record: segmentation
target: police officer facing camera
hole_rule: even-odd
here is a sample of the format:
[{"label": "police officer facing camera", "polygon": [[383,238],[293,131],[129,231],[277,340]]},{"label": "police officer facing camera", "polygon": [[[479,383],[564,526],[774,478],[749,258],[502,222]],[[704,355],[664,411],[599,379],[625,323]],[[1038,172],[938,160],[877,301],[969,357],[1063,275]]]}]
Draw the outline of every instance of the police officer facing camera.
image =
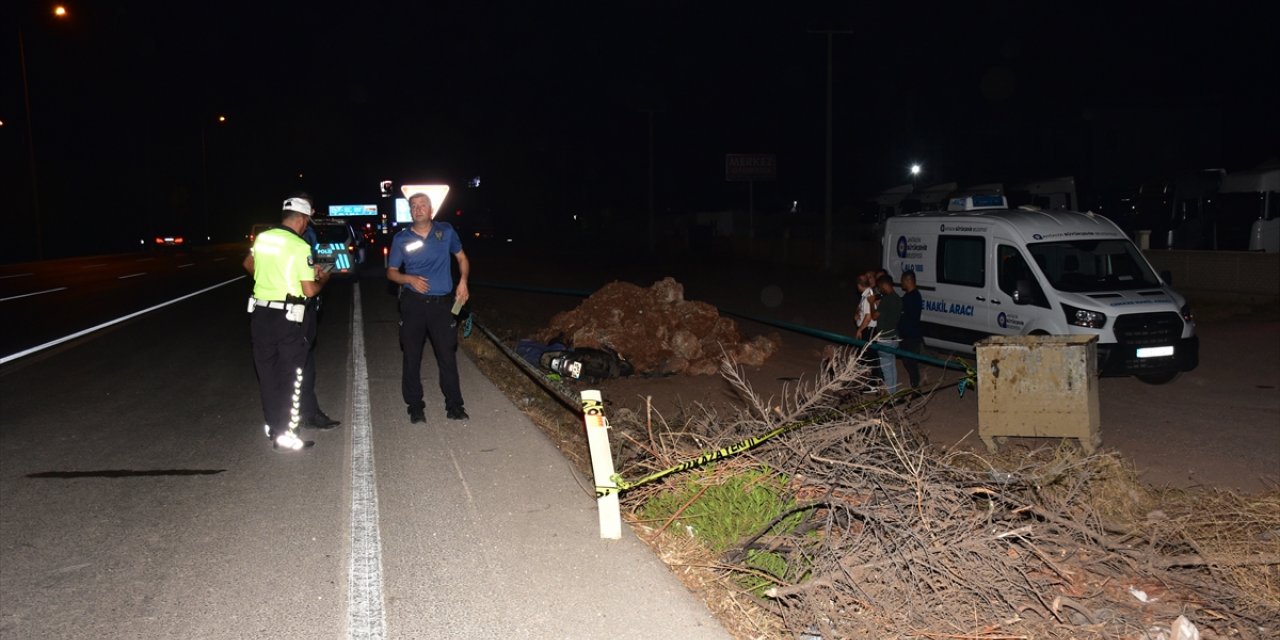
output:
[{"label": "police officer facing camera", "polygon": [[[408,199],[413,224],[394,235],[389,253],[387,279],[399,286],[400,342],[402,353],[402,394],[411,423],[425,423],[425,405],[420,370],[425,340],[430,340],[438,368],[440,389],[443,395],[447,419],[467,420],[457,367],[457,328],[451,305],[465,305],[469,297],[470,264],[455,230],[448,223],[433,221],[434,204],[425,193],[415,193]],[[459,281],[455,290],[452,278],[452,258],[459,263]]]},{"label": "police officer facing camera", "polygon": [[301,235],[309,224],[312,208],[307,199],[291,198],[284,201],[281,225],[260,233],[255,239],[251,255],[245,262],[246,268],[252,266],[255,284],[248,308],[251,315],[251,332],[253,352],[266,424],[265,430],[276,450],[295,451],[312,445],[299,437],[301,392],[309,346],[306,314],[316,312],[306,302],[317,295],[328,279],[328,273],[315,268],[310,247]]}]

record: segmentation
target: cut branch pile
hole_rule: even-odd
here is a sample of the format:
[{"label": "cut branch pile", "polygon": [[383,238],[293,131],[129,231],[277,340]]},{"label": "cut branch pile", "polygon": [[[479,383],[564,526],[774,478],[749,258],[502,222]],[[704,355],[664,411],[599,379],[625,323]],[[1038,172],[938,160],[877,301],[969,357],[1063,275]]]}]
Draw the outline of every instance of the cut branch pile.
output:
[{"label": "cut branch pile", "polygon": [[[722,557],[728,571],[755,572],[743,563],[749,553],[764,551],[786,558],[786,569],[758,603],[780,617],[789,636],[941,638],[1154,638],[1182,614],[1206,637],[1264,638],[1280,636],[1280,492],[1246,497],[1227,492],[1155,493],[1140,484],[1113,452],[1086,456],[1072,448],[1040,449],[1001,459],[933,448],[911,426],[912,405],[867,412],[847,409],[850,390],[861,386],[865,375],[854,350],[843,350],[827,361],[815,380],[787,389],[780,399],[758,397],[738,367],[727,360],[721,372],[743,397],[744,407],[726,420],[707,411],[678,430],[654,428],[652,416],[615,415],[614,428],[625,436],[624,474],[644,473],[751,434],[802,420],[813,424],[745,454],[752,466],[787,476],[795,507],[778,519],[805,513],[805,523],[781,535],[770,526],[747,537]],[[626,494],[634,509],[665,487],[658,484]]]}]

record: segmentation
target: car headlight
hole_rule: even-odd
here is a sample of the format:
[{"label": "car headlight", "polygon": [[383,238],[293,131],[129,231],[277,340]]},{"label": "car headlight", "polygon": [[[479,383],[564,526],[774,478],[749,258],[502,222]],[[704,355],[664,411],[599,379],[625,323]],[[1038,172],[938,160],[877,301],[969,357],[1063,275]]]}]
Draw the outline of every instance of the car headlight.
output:
[{"label": "car headlight", "polygon": [[1069,305],[1063,304],[1063,308],[1068,324],[1078,326],[1097,329],[1103,328],[1106,323],[1106,315],[1102,313],[1078,308]]},{"label": "car headlight", "polygon": [[1189,323],[1193,321],[1194,317],[1191,306],[1188,302],[1182,306],[1180,310],[1181,315],[1184,321],[1185,322]]}]

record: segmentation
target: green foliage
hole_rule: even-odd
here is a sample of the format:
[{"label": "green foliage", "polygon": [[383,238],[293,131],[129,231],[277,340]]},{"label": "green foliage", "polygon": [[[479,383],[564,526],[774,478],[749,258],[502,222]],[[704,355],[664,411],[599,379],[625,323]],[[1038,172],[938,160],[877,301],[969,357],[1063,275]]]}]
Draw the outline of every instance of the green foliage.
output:
[{"label": "green foliage", "polygon": [[788,567],[785,557],[777,553],[757,550],[748,550],[746,562],[747,567],[763,574],[768,574],[778,580],[770,580],[761,575],[745,572],[739,574],[737,581],[744,588],[758,597],[763,597],[763,593],[768,589],[780,583],[786,583],[788,576]]},{"label": "green foliage", "polygon": [[[758,533],[776,517],[794,506],[794,500],[785,496],[786,478],[765,469],[755,469],[723,478],[718,478],[711,467],[688,475],[676,491],[659,494],[649,500],[643,508],[645,519],[663,522],[697,495],[697,500],[685,508],[673,526],[688,529],[715,552],[720,553],[732,547],[744,538]],[[786,533],[795,527],[804,515],[794,514],[775,527],[773,533]]]},{"label": "green foliage", "polygon": [[[672,526],[678,530],[687,530],[702,541],[714,552],[721,553],[743,542],[746,538],[758,534],[778,516],[794,507],[796,501],[786,495],[787,478],[766,468],[749,470],[729,476],[715,473],[713,467],[689,474],[673,491],[656,494],[641,509],[646,520],[664,522],[688,503]],[[804,569],[790,571],[785,557],[777,553],[755,550],[748,550],[745,565],[752,570],[739,573],[739,583],[746,589],[758,595],[776,583],[768,579],[766,575],[785,581],[789,574],[803,573]],[[770,534],[785,534],[794,530],[804,517],[804,513],[795,513],[788,516],[774,526]]]}]

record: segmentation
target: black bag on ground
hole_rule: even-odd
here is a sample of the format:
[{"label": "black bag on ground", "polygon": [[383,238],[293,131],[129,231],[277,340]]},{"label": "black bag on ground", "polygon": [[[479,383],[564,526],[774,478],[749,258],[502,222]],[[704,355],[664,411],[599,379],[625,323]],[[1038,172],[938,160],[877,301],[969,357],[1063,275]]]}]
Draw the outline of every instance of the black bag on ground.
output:
[{"label": "black bag on ground", "polygon": [[572,379],[590,381],[629,376],[635,372],[631,364],[615,352],[609,349],[579,348],[561,351],[548,351],[540,354],[540,366],[551,371]]}]

